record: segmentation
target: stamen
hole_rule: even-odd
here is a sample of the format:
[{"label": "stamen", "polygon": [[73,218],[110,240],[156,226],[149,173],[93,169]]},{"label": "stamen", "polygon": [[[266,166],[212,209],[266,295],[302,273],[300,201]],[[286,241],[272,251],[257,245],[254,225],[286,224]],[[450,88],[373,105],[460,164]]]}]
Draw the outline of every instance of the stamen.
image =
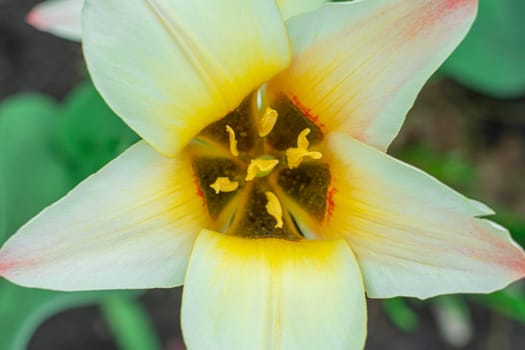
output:
[{"label": "stamen", "polygon": [[304,157],[309,157],[313,159],[318,159],[322,158],[322,153],[313,151],[308,151],[309,143],[308,139],[306,137],[311,131],[308,127],[299,134],[297,141],[298,148],[289,148],[286,152],[287,161],[289,169],[293,169],[298,168],[302,161]]},{"label": "stamen", "polygon": [[311,129],[307,128],[300,133],[297,139],[297,142],[298,148],[307,149],[308,149],[310,143],[306,137],[311,131]]},{"label": "stamen", "polygon": [[229,136],[229,141],[230,151],[235,157],[239,156],[239,151],[238,153],[237,145],[238,141],[236,140],[235,131],[228,125],[226,125],[226,131],[228,132]]},{"label": "stamen", "polygon": [[262,177],[268,175],[275,167],[279,162],[278,160],[274,159],[252,159],[247,169],[247,174],[245,178],[246,181],[250,181],[257,177]]},{"label": "stamen", "polygon": [[264,193],[268,202],[265,207],[269,215],[271,215],[276,221],[277,222],[274,228],[283,228],[282,212],[282,208],[278,198],[277,197],[274,193],[268,191]]},{"label": "stamen", "polygon": [[278,112],[270,107],[266,107],[266,109],[258,124],[258,132],[260,137],[264,137],[268,135],[272,130],[277,120],[278,114]]},{"label": "stamen", "polygon": [[218,194],[221,192],[231,192],[235,191],[239,187],[239,183],[236,181],[230,181],[228,177],[218,177],[214,183],[209,186],[214,189],[216,194]]}]

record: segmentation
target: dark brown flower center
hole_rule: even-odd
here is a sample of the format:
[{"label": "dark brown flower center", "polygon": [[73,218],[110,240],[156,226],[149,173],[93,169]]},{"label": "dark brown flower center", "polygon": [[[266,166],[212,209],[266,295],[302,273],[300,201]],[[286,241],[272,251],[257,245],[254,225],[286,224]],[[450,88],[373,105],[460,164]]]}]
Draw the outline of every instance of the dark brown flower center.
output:
[{"label": "dark brown flower center", "polygon": [[202,196],[209,215],[215,225],[213,229],[224,233],[253,238],[271,237],[292,240],[300,240],[304,237],[297,223],[300,219],[295,208],[319,222],[325,220],[327,214],[331,179],[331,174],[327,162],[323,160],[323,132],[320,126],[312,120],[291,100],[283,96],[262,111],[257,108],[256,97],[254,93],[244,100],[239,107],[220,120],[204,128],[187,148],[190,153],[198,191]]}]

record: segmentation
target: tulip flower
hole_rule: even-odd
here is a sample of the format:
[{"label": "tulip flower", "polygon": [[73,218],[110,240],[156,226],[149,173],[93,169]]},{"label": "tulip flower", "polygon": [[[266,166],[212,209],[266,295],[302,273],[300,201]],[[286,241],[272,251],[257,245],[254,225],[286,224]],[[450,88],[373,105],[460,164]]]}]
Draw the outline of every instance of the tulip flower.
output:
[{"label": "tulip flower", "polygon": [[452,190],[426,174],[385,154],[422,85],[462,40],[476,15],[476,0],[368,0],[316,5],[312,2],[256,0],[193,1],[171,0],[87,0],[82,13],[82,40],[88,68],[96,86],[111,107],[144,139],[22,227],[0,250],[0,275],[23,286],[65,290],[175,287],[183,284],[182,329],[188,349],[361,349],[366,339],[366,296],[373,298],[404,296],[424,298],[446,293],[490,292],[504,287],[525,275],[525,256],[506,230],[486,218],[493,210]]}]

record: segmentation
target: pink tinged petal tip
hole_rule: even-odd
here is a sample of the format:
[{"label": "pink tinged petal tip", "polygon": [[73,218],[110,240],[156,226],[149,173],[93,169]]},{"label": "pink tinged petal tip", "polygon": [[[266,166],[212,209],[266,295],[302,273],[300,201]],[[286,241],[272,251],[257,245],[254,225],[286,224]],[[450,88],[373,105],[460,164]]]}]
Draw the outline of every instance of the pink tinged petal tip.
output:
[{"label": "pink tinged petal tip", "polygon": [[201,228],[208,225],[208,220],[199,198],[194,195],[192,171],[188,160],[182,155],[178,158],[164,158],[144,142],[138,142],[98,172],[85,180],[62,199],[48,207],[21,228],[5,242],[0,251],[0,275],[14,283],[24,286],[66,291],[139,288],[170,287],[182,284],[187,262],[196,236]]},{"label": "pink tinged petal tip", "polygon": [[81,13],[84,0],[48,0],[37,5],[26,15],[26,22],[32,26],[40,30],[49,32],[60,37],[71,40],[79,41],[81,38]]},{"label": "pink tinged petal tip", "polygon": [[269,94],[277,96],[283,94],[290,98],[306,115],[325,125],[326,131],[342,131],[381,150],[385,150],[397,134],[407,113],[425,82],[436,71],[465,36],[475,16],[477,2],[470,0],[367,0],[326,4],[318,10],[288,19],[287,26],[293,53],[292,65],[268,83]]},{"label": "pink tinged petal tip", "polygon": [[344,232],[346,238],[355,253],[360,265],[368,296],[375,298],[402,296],[426,298],[441,294],[456,293],[489,293],[503,288],[515,281],[525,277],[525,254],[522,248],[513,241],[508,230],[482,217],[494,214],[490,209],[457,193],[426,174],[344,134],[333,133],[328,136],[328,146],[334,156],[331,162],[337,191],[332,197],[333,202],[332,213],[322,235],[329,237],[335,232]]},{"label": "pink tinged petal tip", "polygon": [[39,16],[37,12],[33,8],[26,16],[25,21],[32,26],[39,29],[42,27],[42,20]]},{"label": "pink tinged petal tip", "polygon": [[503,267],[515,280],[517,280],[525,277],[525,253],[518,244],[514,242],[506,229],[497,223],[484,219],[476,219],[472,226],[474,226],[473,233],[478,239],[485,239],[487,244],[492,247],[493,255],[488,255],[484,252],[479,253],[471,250],[472,258],[477,259],[485,259],[495,265]]}]

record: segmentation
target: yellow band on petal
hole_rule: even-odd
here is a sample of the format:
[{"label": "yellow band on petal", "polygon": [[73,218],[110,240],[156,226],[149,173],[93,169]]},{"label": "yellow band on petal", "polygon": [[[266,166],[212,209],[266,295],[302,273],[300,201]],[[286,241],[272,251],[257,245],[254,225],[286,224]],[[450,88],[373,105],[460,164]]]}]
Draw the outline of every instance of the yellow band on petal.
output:
[{"label": "yellow band on petal", "polygon": [[272,238],[258,239],[247,239],[204,230],[196,240],[186,276],[182,309],[182,325],[188,349],[245,349],[256,350],[279,349],[363,349],[366,333],[366,301],[358,264],[348,244],[342,240],[312,240],[290,241]]}]

